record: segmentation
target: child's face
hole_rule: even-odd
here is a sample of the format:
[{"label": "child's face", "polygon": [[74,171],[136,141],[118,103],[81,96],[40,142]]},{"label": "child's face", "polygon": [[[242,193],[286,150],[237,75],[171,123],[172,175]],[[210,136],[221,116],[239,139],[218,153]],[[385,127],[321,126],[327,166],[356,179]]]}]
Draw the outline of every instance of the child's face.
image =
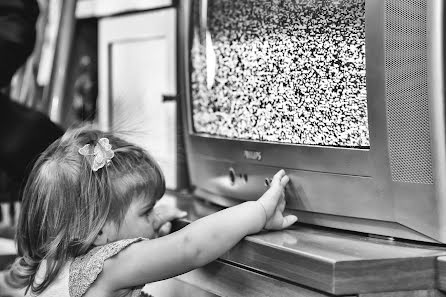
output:
[{"label": "child's face", "polygon": [[132,201],[121,225],[116,231],[116,238],[110,238],[110,241],[132,238],[140,237],[149,238],[156,238],[156,233],[154,228],[155,216],[153,211],[153,207],[156,202],[144,199],[137,198]]}]

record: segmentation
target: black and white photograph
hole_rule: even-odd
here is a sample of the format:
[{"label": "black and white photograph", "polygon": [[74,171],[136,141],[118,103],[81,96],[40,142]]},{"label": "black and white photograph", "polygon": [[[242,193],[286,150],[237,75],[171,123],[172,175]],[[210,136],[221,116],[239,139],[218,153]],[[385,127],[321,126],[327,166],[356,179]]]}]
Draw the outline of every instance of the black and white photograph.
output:
[{"label": "black and white photograph", "polygon": [[445,41],[446,6],[442,0],[0,0],[0,297],[414,297],[446,297],[446,48]]}]

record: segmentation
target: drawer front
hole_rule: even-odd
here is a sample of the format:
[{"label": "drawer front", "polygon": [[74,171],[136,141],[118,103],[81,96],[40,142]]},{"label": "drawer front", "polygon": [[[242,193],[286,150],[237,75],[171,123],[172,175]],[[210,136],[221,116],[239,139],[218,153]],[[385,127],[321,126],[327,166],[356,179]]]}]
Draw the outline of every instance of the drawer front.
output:
[{"label": "drawer front", "polygon": [[325,297],[332,296],[306,288],[276,279],[220,261],[215,261],[203,267],[179,276],[175,278],[155,283],[149,284],[144,288],[144,291],[156,297],[187,297],[191,296],[210,297],[219,296],[242,297],[283,297],[287,296],[300,297]]}]

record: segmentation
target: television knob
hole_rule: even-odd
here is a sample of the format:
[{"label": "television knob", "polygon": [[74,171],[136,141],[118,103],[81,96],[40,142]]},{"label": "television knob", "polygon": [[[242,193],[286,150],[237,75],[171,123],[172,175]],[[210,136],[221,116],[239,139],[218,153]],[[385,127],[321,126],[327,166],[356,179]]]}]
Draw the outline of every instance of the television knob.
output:
[{"label": "television knob", "polygon": [[236,179],[236,175],[235,171],[232,167],[230,168],[229,169],[229,177],[231,185],[233,185],[234,184]]},{"label": "television knob", "polygon": [[272,182],[272,178],[265,178],[264,183],[266,187],[269,187]]}]

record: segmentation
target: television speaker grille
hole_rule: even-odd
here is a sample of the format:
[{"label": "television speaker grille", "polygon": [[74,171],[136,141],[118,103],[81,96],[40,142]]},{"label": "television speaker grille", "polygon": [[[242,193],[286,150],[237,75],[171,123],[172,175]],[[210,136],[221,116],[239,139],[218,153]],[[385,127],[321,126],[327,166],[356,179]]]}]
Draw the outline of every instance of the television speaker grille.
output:
[{"label": "television speaker grille", "polygon": [[389,142],[390,165],[392,180],[398,182],[429,184],[433,184],[433,177],[430,132],[430,121],[427,76],[427,12],[427,0],[387,0],[385,4],[385,70],[387,114]]}]

